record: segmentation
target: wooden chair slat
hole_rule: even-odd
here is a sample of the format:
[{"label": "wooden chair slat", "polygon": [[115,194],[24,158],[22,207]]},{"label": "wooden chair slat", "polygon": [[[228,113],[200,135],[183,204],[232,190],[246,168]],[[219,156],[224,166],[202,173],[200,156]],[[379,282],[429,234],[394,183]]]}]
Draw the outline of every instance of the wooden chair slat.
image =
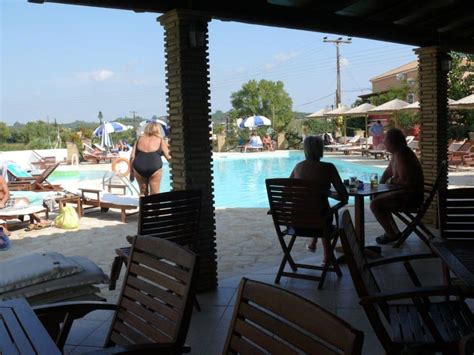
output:
[{"label": "wooden chair slat", "polygon": [[243,338],[237,335],[233,335],[230,341],[230,345],[225,353],[226,354],[251,354],[255,355],[262,354],[268,354],[268,353],[257,347],[246,339]]},{"label": "wooden chair slat", "polygon": [[[117,321],[115,322],[113,331],[115,332],[123,338],[127,339],[128,344],[146,344],[152,342],[149,338],[139,332],[129,325],[123,323],[121,319],[117,317]],[[127,345],[127,344],[115,343],[118,345]]]},{"label": "wooden chair slat", "polygon": [[470,188],[458,188],[454,189],[450,189],[448,190],[448,194],[447,196],[448,200],[460,199],[471,198],[469,199],[474,199],[474,189]]},{"label": "wooden chair slat", "polygon": [[140,318],[133,313],[129,312],[122,308],[122,309],[118,311],[117,318],[120,321],[122,321],[123,325],[130,329],[137,331],[147,338],[149,343],[166,343],[172,341],[172,338],[161,332],[161,330],[153,326],[146,320]]},{"label": "wooden chair slat", "polygon": [[184,283],[188,283],[190,277],[189,273],[182,269],[175,266],[175,265],[161,261],[160,259],[153,258],[146,254],[136,253],[135,260],[140,264],[148,266],[156,270],[157,271],[165,273],[171,276]]},{"label": "wooden chair slat", "polygon": [[136,246],[135,248],[137,252],[141,252],[150,254],[155,255],[159,255],[160,258],[167,260],[174,260],[177,265],[184,267],[188,269],[194,264],[195,257],[190,257],[186,250],[181,248],[180,249],[172,248],[168,244],[160,246],[161,250],[156,250],[157,246],[150,245],[142,240],[144,239],[137,238]]},{"label": "wooden chair slat", "polygon": [[[446,219],[447,225],[453,224],[461,222],[465,222],[472,225],[472,228],[474,228],[474,213],[473,214],[464,214],[460,215],[454,214],[447,214]],[[474,209],[473,208],[473,213],[474,211]]]},{"label": "wooden chair slat", "polygon": [[[319,354],[330,353],[334,353],[325,346],[301,332],[294,327],[286,323],[282,323],[280,320],[247,303],[242,303],[239,308],[239,313],[246,321],[249,320],[253,323],[255,323],[279,337],[283,338],[289,343],[298,349],[302,350],[307,353],[315,353]],[[318,320],[318,322],[324,323],[324,320]]]},{"label": "wooden chair slat", "polygon": [[178,282],[168,277],[167,277],[160,273],[152,271],[151,270],[140,265],[132,261],[131,263],[130,272],[148,280],[154,283],[157,283],[177,294],[183,297],[186,290],[186,285]]},{"label": "wooden chair slat", "polygon": [[179,315],[177,311],[169,304],[159,299],[153,298],[138,291],[131,287],[127,285],[123,291],[123,295],[131,300],[136,301],[142,304],[146,307],[155,311],[161,314],[172,321],[176,323],[179,319]]},{"label": "wooden chair slat", "polygon": [[137,278],[130,274],[127,286],[128,285],[132,286],[137,289],[145,292],[150,295],[171,305],[175,308],[180,308],[184,307],[184,303],[182,299],[171,293],[165,291],[165,290],[155,287],[147,282]]},{"label": "wooden chair slat", "polygon": [[237,300],[226,343],[224,353],[273,353],[277,354],[286,353],[304,353],[331,354],[340,353],[356,355],[361,355],[363,334],[353,328],[349,324],[323,308],[312,302],[286,290],[274,286],[243,278],[240,285]]},{"label": "wooden chair slat", "polygon": [[158,313],[141,306],[123,297],[122,308],[128,313],[132,313],[143,320],[147,326],[158,329],[164,335],[169,337],[168,341],[175,337],[176,328],[176,324],[171,322],[167,319]]},{"label": "wooden chair slat", "polygon": [[404,342],[402,330],[400,325],[400,321],[398,309],[397,307],[391,307],[389,308],[390,316],[390,325],[392,333],[392,338],[395,343],[402,343]]},{"label": "wooden chair slat", "polygon": [[[426,335],[428,334],[424,332],[422,324],[419,317],[419,313],[415,307],[407,307],[407,311],[411,328],[413,331],[415,342],[419,342],[422,343],[427,341]],[[428,341],[432,341],[432,339]]]},{"label": "wooden chair slat", "polygon": [[407,341],[411,343],[415,342],[414,332],[411,326],[409,315],[409,313],[407,309],[408,307],[401,306],[396,308],[398,308],[398,313],[400,321],[400,326],[402,330],[403,334],[403,337],[404,341]]},{"label": "wooden chair slat", "polygon": [[137,342],[134,342],[121,335],[120,333],[114,330],[111,334],[110,337],[111,342],[118,345],[123,346],[131,345]]},{"label": "wooden chair slat", "polygon": [[446,230],[444,231],[443,232],[443,236],[447,239],[470,239],[474,238],[474,231],[468,231],[462,230],[464,231],[452,230]]},{"label": "wooden chair slat", "polygon": [[450,222],[452,223],[446,223],[445,225],[445,229],[449,230],[464,231],[474,231],[474,223],[456,223]]},{"label": "wooden chair slat", "polygon": [[464,200],[459,199],[457,200],[447,200],[447,206],[450,208],[456,208],[465,207],[470,209],[474,205],[474,201],[470,199]]},{"label": "wooden chair slat", "polygon": [[292,349],[282,342],[278,341],[270,335],[267,334],[258,328],[251,324],[243,321],[241,319],[237,319],[235,327],[235,332],[248,339],[252,342],[263,348],[267,353],[274,354],[297,354],[297,351]]}]

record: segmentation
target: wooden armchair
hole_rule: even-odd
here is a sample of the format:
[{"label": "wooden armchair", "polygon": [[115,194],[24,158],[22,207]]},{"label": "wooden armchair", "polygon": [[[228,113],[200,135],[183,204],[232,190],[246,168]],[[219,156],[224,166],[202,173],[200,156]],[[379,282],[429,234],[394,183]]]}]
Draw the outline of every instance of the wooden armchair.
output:
[{"label": "wooden armchair", "polygon": [[242,278],[236,303],[223,354],[336,354],[357,355],[361,354],[363,342],[363,333],[320,306],[289,291],[267,284]]},{"label": "wooden armchair", "polygon": [[[139,213],[137,234],[169,240],[183,246],[189,247],[193,251],[195,248],[196,237],[199,231],[199,224],[201,207],[202,193],[200,190],[183,190],[181,191],[174,191],[141,197],[139,203]],[[111,270],[109,289],[111,290],[115,289],[116,283],[121,271],[122,264],[128,264],[131,247],[124,247],[115,250],[117,255],[113,262]],[[130,242],[132,238],[127,238]]]},{"label": "wooden armchair", "polygon": [[119,297],[118,304],[113,304],[98,302],[77,302],[48,305],[35,308],[36,313],[61,350],[63,347],[74,320],[82,317],[88,313],[97,310],[114,310],[115,314],[106,339],[105,347],[118,346],[117,352],[132,352],[141,353],[167,349],[168,353],[180,353],[186,350],[184,344],[189,326],[192,310],[192,298],[197,271],[197,256],[192,252],[174,243],[162,239],[143,236],[137,236],[133,242],[123,288]]},{"label": "wooden armchair", "polygon": [[[448,354],[457,354],[460,340],[465,336],[474,332],[474,317],[466,303],[461,299],[451,300],[449,296],[463,297],[463,293],[459,288],[442,286],[422,287],[420,282],[410,262],[410,260],[432,258],[434,254],[425,254],[411,255],[382,259],[374,262],[368,263],[358,242],[349,212],[345,210],[340,219],[341,231],[341,240],[348,266],[362,306],[375,332],[387,354],[397,354],[407,349],[419,349]],[[372,272],[373,267],[390,264],[394,262],[403,262],[408,274],[416,287],[410,289],[382,292]],[[444,296],[445,301],[433,302],[429,299],[433,296]]]},{"label": "wooden armchair", "polygon": [[420,207],[416,209],[408,211],[397,211],[393,214],[406,224],[406,228],[402,232],[400,238],[394,243],[393,247],[396,248],[400,247],[410,235],[414,232],[425,244],[429,246],[429,241],[435,237],[423,223],[422,219],[426,213],[438,191],[442,176],[446,168],[446,161],[442,161],[438,169],[438,174],[434,183],[435,184],[425,184],[424,189],[424,195],[425,199]]},{"label": "wooden armchair", "polygon": [[[327,211],[323,211],[323,199],[327,199],[328,194],[315,189],[313,183],[300,179],[266,179],[266,187],[269,201],[270,209],[278,239],[284,254],[274,283],[279,283],[282,276],[319,281],[318,288],[322,288],[328,271],[336,272],[339,278],[342,274],[334,254],[334,249],[338,239],[338,233],[332,232],[332,220],[338,209],[345,205],[341,202]],[[320,266],[298,263],[290,255],[295,242],[298,237],[309,238],[318,237],[327,239],[330,244],[329,259],[324,266]],[[297,273],[298,268],[323,271],[319,276]],[[288,263],[292,271],[286,273],[285,268]],[[289,237],[288,244],[284,238]]]}]

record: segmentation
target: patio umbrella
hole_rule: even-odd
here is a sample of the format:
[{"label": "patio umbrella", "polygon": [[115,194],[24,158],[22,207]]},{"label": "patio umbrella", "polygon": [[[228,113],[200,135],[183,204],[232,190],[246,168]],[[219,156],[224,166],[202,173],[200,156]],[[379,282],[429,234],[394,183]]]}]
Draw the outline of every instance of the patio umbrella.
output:
[{"label": "patio umbrella", "polygon": [[270,126],[272,121],[264,116],[260,116],[258,115],[256,116],[251,116],[245,119],[240,123],[239,127],[242,128],[255,128],[261,126]]},{"label": "patio umbrella", "polygon": [[124,131],[128,129],[128,127],[120,123],[115,121],[111,122],[104,121],[101,125],[94,130],[93,135],[97,137],[102,136],[104,132],[108,134],[116,132],[120,132]]},{"label": "patio umbrella", "polygon": [[[416,101],[411,104],[400,109],[400,111],[409,112],[415,112],[420,110],[420,102],[418,101]],[[448,107],[451,109],[456,102],[455,100],[448,98]]]},{"label": "patio umbrella", "polygon": [[468,96],[454,102],[450,107],[454,108],[455,109],[465,109],[469,110],[470,109],[474,109],[474,94],[472,94]]},{"label": "patio umbrella", "polygon": [[375,106],[368,103],[364,103],[360,105],[349,110],[344,113],[345,116],[360,117],[365,117],[365,128],[366,150],[368,147],[368,117],[368,111],[374,108]]},{"label": "patio umbrella", "polygon": [[324,108],[310,114],[310,115],[305,116],[308,118],[326,118],[325,115],[326,113],[330,111],[330,109],[326,108]]},{"label": "patio umbrella", "polygon": [[392,113],[400,110],[405,107],[409,105],[409,103],[399,99],[394,99],[392,100],[387,102],[374,108],[369,110],[368,113],[371,114],[371,113],[376,114],[392,114]]},{"label": "patio umbrella", "polygon": [[148,123],[153,123],[151,122],[159,123],[161,126],[161,135],[164,137],[168,136],[169,132],[169,127],[167,123],[164,120],[156,118],[150,118],[140,123],[139,128],[140,133],[138,134],[142,134],[145,127]]},{"label": "patio umbrella", "polygon": [[[349,109],[349,107],[344,105],[341,105],[341,106],[333,110],[328,111],[323,115],[326,117],[336,117],[340,116],[344,117],[344,113],[348,111]],[[346,125],[345,118],[343,122],[344,128],[344,144],[346,141]]]}]

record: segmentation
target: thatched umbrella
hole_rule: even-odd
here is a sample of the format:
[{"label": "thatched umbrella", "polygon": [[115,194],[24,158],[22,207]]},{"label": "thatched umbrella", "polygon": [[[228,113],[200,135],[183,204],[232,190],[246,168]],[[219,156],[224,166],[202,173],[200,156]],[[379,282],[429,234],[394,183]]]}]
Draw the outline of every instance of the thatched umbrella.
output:
[{"label": "thatched umbrella", "polygon": [[[418,101],[416,101],[411,104],[400,109],[400,111],[409,112],[416,112],[420,110],[420,102]],[[452,109],[456,102],[455,100],[448,98],[448,108]]]},{"label": "thatched umbrella", "polygon": [[387,102],[374,108],[369,110],[368,113],[371,114],[371,113],[376,114],[391,114],[402,109],[403,108],[409,105],[409,103],[399,99],[394,99],[392,100]]}]

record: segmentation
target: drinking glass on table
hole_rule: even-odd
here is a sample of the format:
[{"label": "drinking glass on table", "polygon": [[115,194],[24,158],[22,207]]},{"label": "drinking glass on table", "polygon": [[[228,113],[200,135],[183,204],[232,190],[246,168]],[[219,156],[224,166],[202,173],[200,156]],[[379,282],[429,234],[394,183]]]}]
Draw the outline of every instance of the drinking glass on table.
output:
[{"label": "drinking glass on table", "polygon": [[371,187],[375,187],[378,186],[379,182],[378,178],[378,174],[376,173],[372,173],[370,177],[370,181]]}]

